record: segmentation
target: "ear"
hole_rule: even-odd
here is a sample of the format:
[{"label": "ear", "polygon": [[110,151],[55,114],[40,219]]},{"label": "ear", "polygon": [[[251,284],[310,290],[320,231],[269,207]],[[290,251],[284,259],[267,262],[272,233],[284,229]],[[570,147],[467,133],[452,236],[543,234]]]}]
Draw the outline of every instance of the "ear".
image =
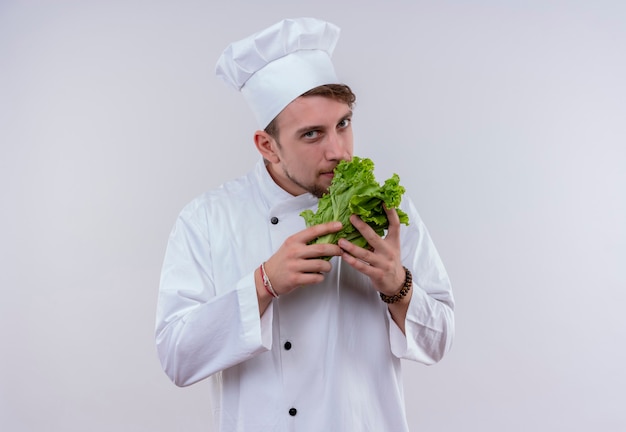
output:
[{"label": "ear", "polygon": [[257,150],[261,153],[262,157],[272,163],[277,163],[281,160],[276,152],[277,144],[273,137],[272,138],[269,134],[262,130],[257,130],[254,135],[254,140]]}]

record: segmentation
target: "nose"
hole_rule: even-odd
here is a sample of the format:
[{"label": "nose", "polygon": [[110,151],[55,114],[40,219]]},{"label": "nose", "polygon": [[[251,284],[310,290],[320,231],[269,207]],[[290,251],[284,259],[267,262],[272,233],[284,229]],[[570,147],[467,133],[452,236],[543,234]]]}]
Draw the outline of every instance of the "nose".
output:
[{"label": "nose", "polygon": [[350,160],[348,137],[334,131],[333,133],[329,133],[327,137],[326,149],[325,154],[327,160],[331,161]]}]

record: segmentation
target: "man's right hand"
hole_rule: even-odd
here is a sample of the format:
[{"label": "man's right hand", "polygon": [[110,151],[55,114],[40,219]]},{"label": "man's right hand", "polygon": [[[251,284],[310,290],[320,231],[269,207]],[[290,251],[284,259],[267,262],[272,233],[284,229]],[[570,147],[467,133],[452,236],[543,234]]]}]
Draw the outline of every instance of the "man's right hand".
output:
[{"label": "man's right hand", "polygon": [[[324,278],[324,273],[328,273],[331,269],[331,263],[320,258],[331,256],[340,256],[342,252],[339,246],[330,244],[318,244],[308,245],[309,242],[321,236],[340,231],[342,227],[341,222],[336,221],[309,227],[287,238],[275,254],[266,261],[264,267],[273,288],[278,295],[283,295],[303,286],[322,282]],[[259,295],[259,301],[267,306],[271,298],[263,286],[259,272],[257,269],[257,291]]]}]

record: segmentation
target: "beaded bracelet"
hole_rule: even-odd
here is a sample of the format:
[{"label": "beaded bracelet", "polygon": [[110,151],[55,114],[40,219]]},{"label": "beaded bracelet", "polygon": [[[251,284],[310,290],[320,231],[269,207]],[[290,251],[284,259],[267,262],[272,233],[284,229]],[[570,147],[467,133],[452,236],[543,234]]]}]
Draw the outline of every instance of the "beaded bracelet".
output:
[{"label": "beaded bracelet", "polygon": [[259,269],[260,270],[260,274],[265,288],[272,297],[277,298],[278,298],[278,294],[276,292],[273,288],[268,276],[267,275],[264,267],[264,263],[262,263]]},{"label": "beaded bracelet", "polygon": [[398,293],[392,296],[388,296],[382,293],[379,293],[381,300],[388,304],[392,304],[397,302],[401,300],[410,290],[412,286],[412,275],[410,271],[405,267],[403,267],[405,271],[405,280],[403,285]]}]

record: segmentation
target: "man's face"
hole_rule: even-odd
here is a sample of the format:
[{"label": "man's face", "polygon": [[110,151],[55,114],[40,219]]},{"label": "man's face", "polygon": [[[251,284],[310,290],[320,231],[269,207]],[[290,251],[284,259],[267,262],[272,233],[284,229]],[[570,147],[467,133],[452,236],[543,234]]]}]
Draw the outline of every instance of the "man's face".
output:
[{"label": "man's face", "polygon": [[351,124],[352,111],[348,105],[330,98],[319,96],[309,96],[296,98],[276,118],[279,134],[278,139],[273,142],[277,162],[271,161],[268,168],[276,183],[294,196],[309,192],[318,197],[326,193],[331,183],[335,166],[342,160],[351,160],[353,153],[353,136]]}]

